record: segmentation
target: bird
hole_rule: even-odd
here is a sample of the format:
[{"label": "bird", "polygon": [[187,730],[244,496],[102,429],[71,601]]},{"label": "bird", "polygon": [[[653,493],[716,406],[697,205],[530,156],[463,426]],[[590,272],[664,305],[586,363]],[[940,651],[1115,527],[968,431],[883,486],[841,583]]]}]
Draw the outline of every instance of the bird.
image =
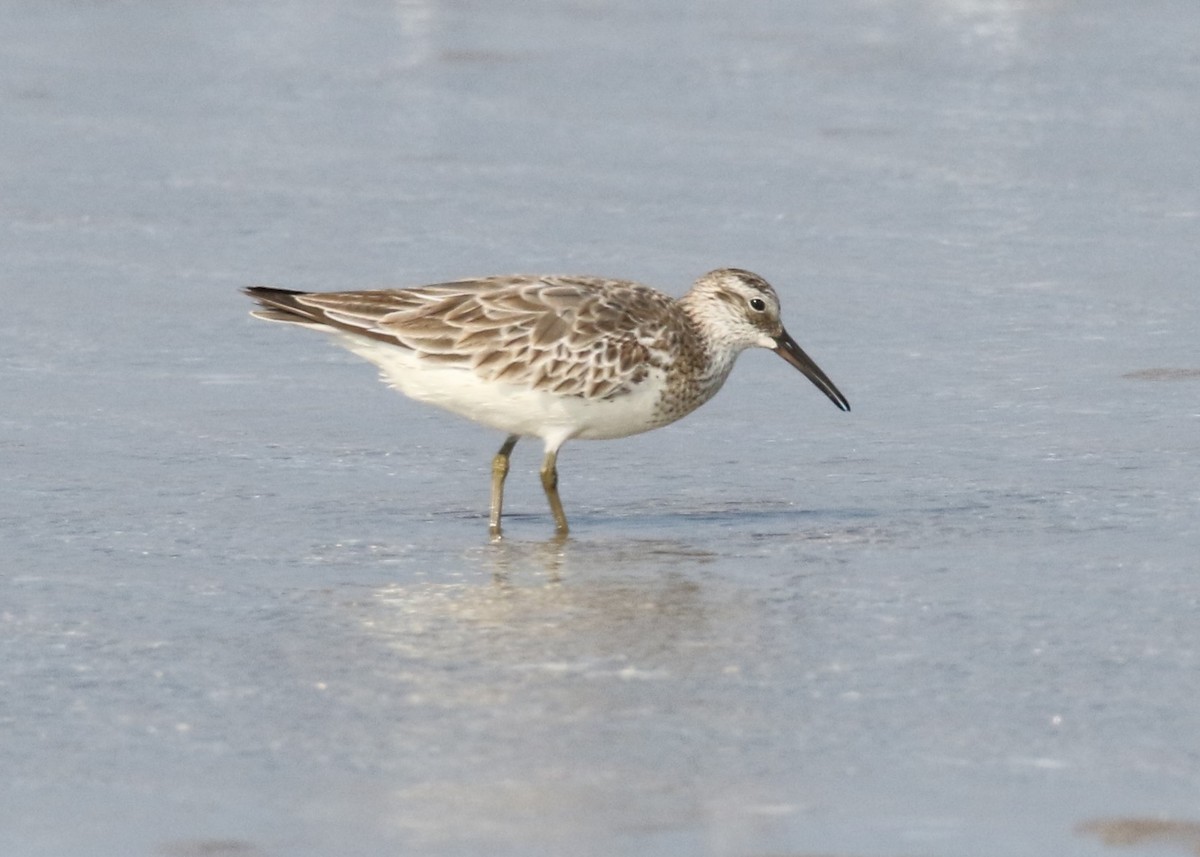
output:
[{"label": "bird", "polygon": [[713,397],[726,381],[740,352],[756,347],[772,350],[809,379],[843,412],[851,409],[846,397],[786,331],[776,290],[762,277],[741,268],[720,268],[700,276],[683,297],[675,298],[639,282],[582,275],[521,275],[481,277],[416,287],[312,293],[258,285],[243,290],[260,305],[251,316],[332,333],[340,344],[378,367],[383,382],[416,400],[432,404],[507,434],[492,461],[489,530],[492,540],[502,539],[503,492],[511,453],[521,437],[541,438],[545,450],[539,475],[560,539],[570,531],[558,490],[557,454],[566,441],[615,439],[655,429],[684,417]]}]

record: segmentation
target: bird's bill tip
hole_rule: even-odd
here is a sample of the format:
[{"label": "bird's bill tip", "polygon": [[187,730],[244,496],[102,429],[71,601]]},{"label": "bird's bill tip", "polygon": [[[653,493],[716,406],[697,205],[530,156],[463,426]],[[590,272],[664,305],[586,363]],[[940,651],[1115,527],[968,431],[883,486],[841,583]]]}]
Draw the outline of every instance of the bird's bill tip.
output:
[{"label": "bird's bill tip", "polygon": [[787,332],[783,331],[775,340],[774,351],[803,374],[841,410],[848,413],[851,409],[848,401],[814,361],[807,355]]}]

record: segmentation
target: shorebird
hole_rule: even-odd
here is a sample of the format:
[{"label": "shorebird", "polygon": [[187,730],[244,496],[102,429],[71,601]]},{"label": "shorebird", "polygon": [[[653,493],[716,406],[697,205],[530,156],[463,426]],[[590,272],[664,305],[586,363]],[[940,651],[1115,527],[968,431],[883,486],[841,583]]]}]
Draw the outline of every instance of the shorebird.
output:
[{"label": "shorebird", "polygon": [[729,267],[700,276],[686,295],[677,299],[636,282],[575,275],[485,277],[412,288],[340,292],[301,292],[265,286],[244,290],[262,306],[251,314],[262,319],[299,325],[334,334],[342,346],[377,365],[385,382],[416,400],[430,403],[508,434],[492,462],[489,533],[500,539],[504,484],[512,450],[521,437],[540,437],[545,447],[540,477],[560,538],[569,532],[558,488],[557,455],[566,440],[620,438],[670,424],[704,404],[722,387],[740,353],[755,346],[772,350],[805,375],[842,411],[851,410],[847,399],[782,326],[778,294],[761,276]]}]

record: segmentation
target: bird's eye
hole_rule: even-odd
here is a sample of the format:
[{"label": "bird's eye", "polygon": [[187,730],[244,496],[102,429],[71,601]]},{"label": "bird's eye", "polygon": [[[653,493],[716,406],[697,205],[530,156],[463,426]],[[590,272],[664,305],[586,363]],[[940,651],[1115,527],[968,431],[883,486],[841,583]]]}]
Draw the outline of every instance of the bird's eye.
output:
[{"label": "bird's eye", "polygon": [[753,310],[761,312],[765,310],[766,306],[765,302],[759,298],[754,298],[749,301],[750,306]]}]

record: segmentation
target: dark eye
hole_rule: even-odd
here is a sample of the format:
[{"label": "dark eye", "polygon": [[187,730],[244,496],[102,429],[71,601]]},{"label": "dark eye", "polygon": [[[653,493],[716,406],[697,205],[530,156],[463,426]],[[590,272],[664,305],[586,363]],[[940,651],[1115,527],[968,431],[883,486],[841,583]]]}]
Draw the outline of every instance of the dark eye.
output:
[{"label": "dark eye", "polygon": [[754,298],[749,301],[750,306],[753,310],[761,312],[765,310],[766,306],[765,302],[759,298]]}]

